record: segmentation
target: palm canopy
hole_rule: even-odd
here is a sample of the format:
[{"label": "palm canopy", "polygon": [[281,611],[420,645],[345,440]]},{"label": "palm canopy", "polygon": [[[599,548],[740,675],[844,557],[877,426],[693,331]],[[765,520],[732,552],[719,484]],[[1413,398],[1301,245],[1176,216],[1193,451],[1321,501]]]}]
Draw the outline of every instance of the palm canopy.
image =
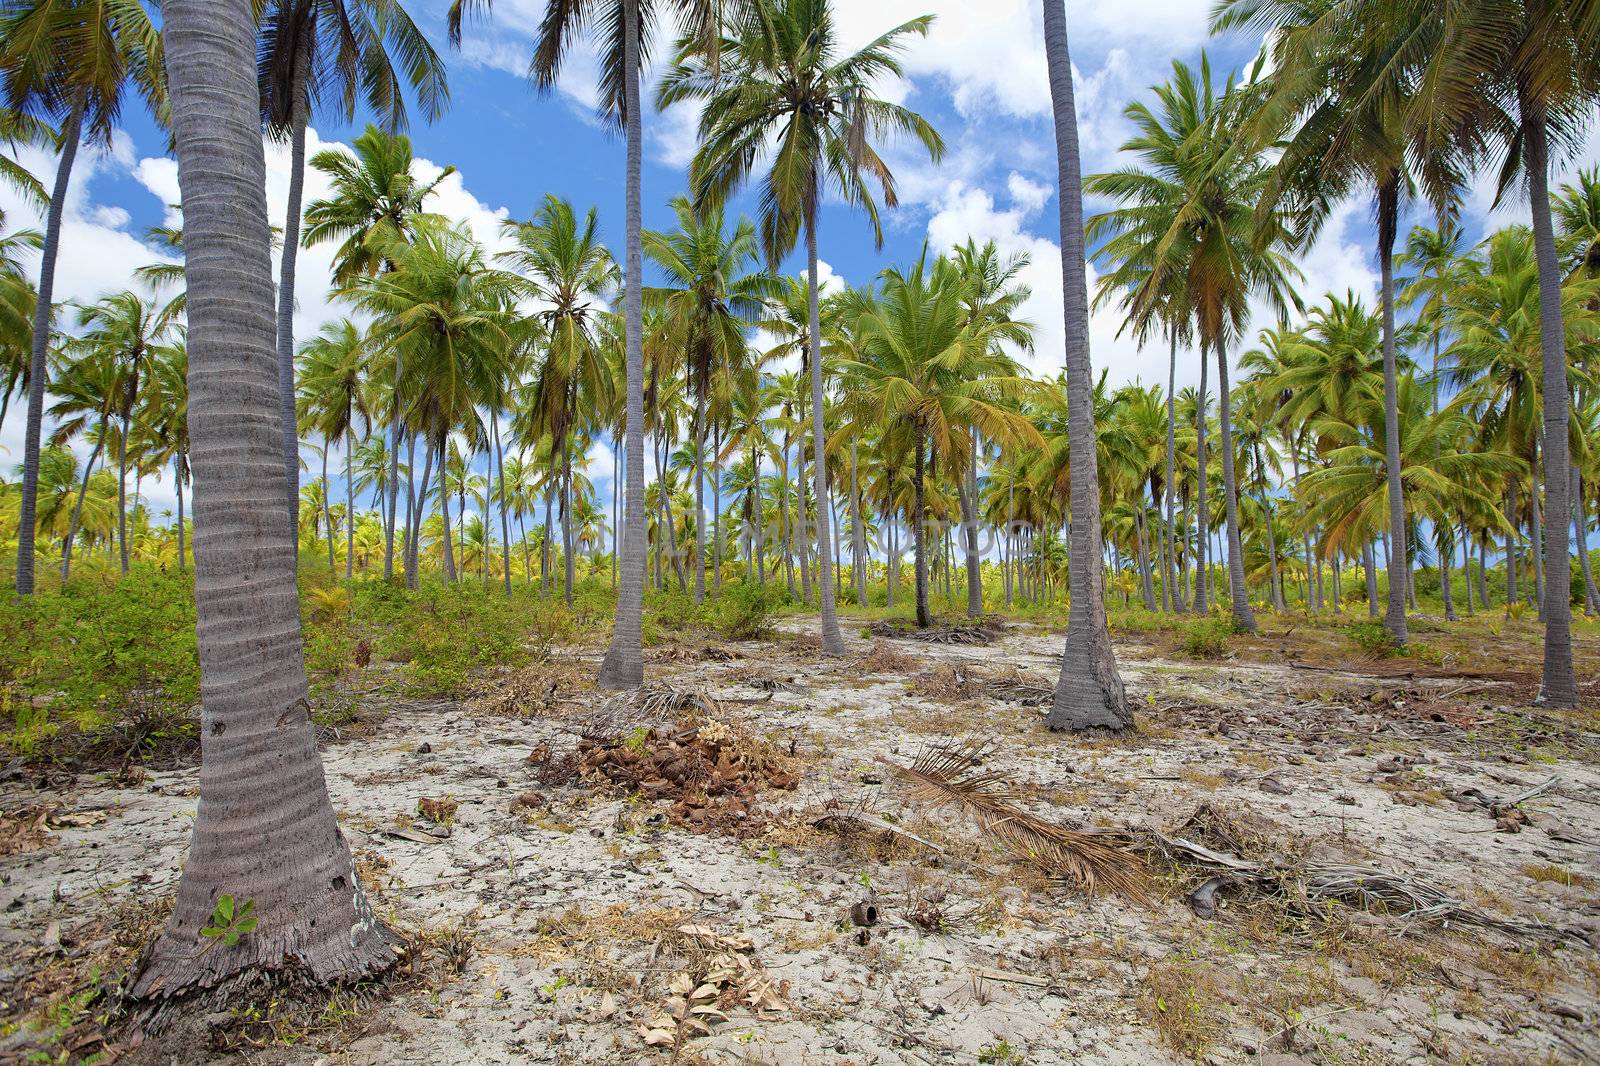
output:
[{"label": "palm canopy", "polygon": [[866,212],[880,248],[882,235],[874,183],[888,208],[899,203],[893,175],[872,142],[892,132],[907,135],[921,143],[935,162],[943,155],[944,141],[925,119],[908,109],[873,95],[876,81],[903,73],[899,56],[911,35],[926,35],[932,16],[914,19],[889,30],[854,53],[840,55],[835,23],[828,0],[750,0],[733,16],[715,50],[685,39],[658,87],[657,102],[662,107],[685,101],[704,101],[699,127],[701,142],[689,170],[696,202],[723,203],[751,178],[758,162],[770,148],[771,166],[761,180],[759,226],[762,246],[769,263],[776,263],[795,246],[803,223],[813,217],[823,192],[829,187]]}]

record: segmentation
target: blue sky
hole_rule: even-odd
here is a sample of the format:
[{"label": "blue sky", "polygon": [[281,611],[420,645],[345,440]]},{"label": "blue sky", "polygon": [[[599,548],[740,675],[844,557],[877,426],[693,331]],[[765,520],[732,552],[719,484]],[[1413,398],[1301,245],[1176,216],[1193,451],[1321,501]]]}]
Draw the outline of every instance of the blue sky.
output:
[{"label": "blue sky", "polygon": [[[884,89],[931,120],[947,140],[949,154],[935,167],[910,144],[890,144],[886,153],[900,182],[901,208],[885,215],[885,248],[876,251],[865,219],[838,203],[825,206],[819,227],[824,274],[865,283],[884,265],[913,259],[925,240],[941,249],[973,237],[1032,255],[1030,315],[1039,327],[1038,349],[1030,361],[1037,373],[1053,373],[1061,364],[1062,343],[1053,148],[1037,0],[837,0],[842,43],[853,48],[900,21],[929,12],[937,17],[927,40],[914,40],[906,54],[907,80]],[[527,217],[547,191],[598,209],[603,236],[617,250],[622,240],[622,141],[593,117],[595,57],[586,49],[576,50],[557,92],[540,97],[523,77],[543,0],[497,0],[494,19],[470,25],[460,51],[446,48],[442,19],[449,0],[412,0],[410,6],[449,64],[453,107],[433,126],[415,120],[410,131],[424,173],[450,163],[459,171],[445,182],[432,208],[471,223],[480,239],[493,246],[500,217]],[[1220,78],[1255,55],[1260,41],[1244,35],[1207,39],[1208,0],[1067,0],[1085,171],[1119,166],[1117,148],[1129,131],[1120,109],[1168,74],[1173,57],[1195,64],[1205,47]],[[165,136],[132,105],[111,150],[82,154],[69,199],[57,289],[58,299],[85,301],[129,285],[130,270],[159,256],[141,241],[146,227],[162,220],[177,195],[176,166],[165,155]],[[1367,203],[1341,204],[1319,242],[1302,260],[1308,302],[1328,291],[1372,293],[1376,283]],[[682,108],[646,117],[644,204],[646,226],[670,224],[667,199],[684,190],[696,116]],[[1166,351],[1158,345],[1143,353],[1117,335],[1117,318],[1110,312],[1095,316],[1091,338],[1093,360],[1117,382],[1166,380]],[[326,298],[329,249],[301,253],[296,334],[303,339],[344,310]],[[1511,204],[1488,218],[1487,180],[1470,195],[1464,220],[1473,239],[1485,228],[1525,217],[1525,210]],[[283,146],[268,145],[268,195],[275,222],[281,222],[289,164]],[[313,148],[350,140],[366,120],[363,115],[354,125],[314,122]],[[609,507],[611,452],[597,446],[591,473]],[[145,488],[155,512],[172,507],[170,478]],[[20,455],[20,416],[9,418],[0,440],[12,458]],[[22,225],[31,213],[0,193],[11,226]],[[1198,378],[1198,363],[1180,355],[1180,385]],[[30,154],[35,173],[51,174],[54,161]],[[310,176],[306,197],[318,195],[318,178]],[[1597,153],[1592,141],[1584,157],[1592,165]],[[795,256],[785,267],[804,268]]]}]

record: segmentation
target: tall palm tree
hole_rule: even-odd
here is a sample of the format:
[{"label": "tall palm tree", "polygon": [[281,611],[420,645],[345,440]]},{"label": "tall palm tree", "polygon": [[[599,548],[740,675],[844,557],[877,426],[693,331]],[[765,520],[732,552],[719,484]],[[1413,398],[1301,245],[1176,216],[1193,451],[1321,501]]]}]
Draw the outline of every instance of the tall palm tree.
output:
[{"label": "tall palm tree", "polygon": [[[277,393],[270,241],[255,85],[255,21],[250,0],[166,0],[162,16],[175,104],[174,135],[185,219],[197,527],[195,594],[202,697],[200,802],[172,916],[143,957],[131,991],[138,997],[169,998],[214,985],[241,971],[297,965],[319,981],[350,980],[383,970],[393,963],[395,938],[376,920],[329,801],[308,709],[293,552],[280,502],[285,499]],[[257,928],[231,945],[202,938],[224,896],[253,905]]]},{"label": "tall palm tree", "polygon": [[398,0],[273,0],[263,20],[258,55],[258,76],[263,122],[270,135],[290,140],[291,162],[280,265],[277,312],[277,351],[285,432],[285,461],[291,484],[291,520],[298,502],[299,446],[295,426],[294,342],[293,327],[297,257],[300,238],[307,127],[315,113],[351,121],[359,97],[393,133],[406,126],[405,85],[415,92],[429,122],[442,113],[448,102],[448,89],[443,62]]},{"label": "tall palm tree", "polygon": [[503,229],[515,244],[497,258],[524,277],[523,294],[545,305],[534,317],[541,327],[541,356],[511,429],[517,438],[528,443],[548,434],[552,442],[551,463],[560,465],[561,514],[566,567],[565,598],[570,607],[575,576],[571,515],[571,444],[584,427],[579,424],[580,396],[593,397],[606,393],[609,378],[598,334],[598,320],[605,313],[599,301],[617,287],[617,264],[597,236],[597,212],[592,206],[580,222],[570,202],[549,194],[531,222],[505,221]]},{"label": "tall palm tree", "polygon": [[760,239],[771,267],[792,250],[804,230],[810,295],[807,358],[810,371],[814,493],[818,508],[817,538],[823,649],[829,655],[844,654],[834,601],[824,429],[824,381],[818,301],[817,218],[822,196],[830,186],[868,215],[878,247],[883,243],[877,205],[870,186],[876,182],[887,208],[898,204],[893,175],[871,141],[895,132],[918,140],[935,162],[943,155],[943,141],[927,121],[910,110],[874,95],[881,80],[902,75],[899,55],[911,35],[926,35],[932,16],[913,19],[882,34],[855,53],[841,56],[829,0],[748,0],[732,18],[725,37],[714,49],[704,41],[686,40],[658,88],[660,106],[697,99],[706,103],[700,119],[700,144],[689,171],[696,202],[721,204],[748,181],[764,147],[772,146],[771,166],[762,181]]},{"label": "tall palm tree", "polygon": [[[306,342],[300,349],[299,394],[300,418],[324,437],[324,469],[327,453],[333,441],[343,437],[346,510],[346,579],[353,577],[354,555],[354,482],[353,469],[357,415],[370,425],[365,374],[367,341],[362,327],[348,318],[326,324],[317,336]],[[334,566],[333,528],[329,517],[328,556],[330,569]]]},{"label": "tall palm tree", "polygon": [[127,574],[130,564],[127,524],[126,491],[129,437],[134,432],[133,417],[139,404],[143,387],[153,375],[157,350],[173,325],[174,312],[170,304],[163,306],[132,292],[122,292],[80,309],[77,322],[82,332],[76,343],[88,349],[104,352],[114,372],[110,384],[116,395],[110,409],[120,424],[117,431],[118,471],[118,542],[122,573]]},{"label": "tall palm tree", "polygon": [[[309,248],[325,241],[339,241],[334,264],[334,284],[346,286],[391,267],[396,256],[413,239],[427,200],[454,168],[448,166],[431,182],[421,182],[411,172],[413,157],[410,139],[369,126],[353,143],[354,154],[337,149],[327,149],[314,156],[310,165],[331,179],[331,195],[306,206],[303,244]],[[385,580],[392,580],[394,571],[394,535],[397,516],[398,472],[402,438],[408,431],[399,409],[404,362],[395,360],[389,419],[390,437],[387,513],[385,517]]]},{"label": "tall palm tree", "polygon": [[46,218],[30,354],[16,581],[17,593],[28,596],[34,590],[34,548],[38,463],[44,405],[46,357],[50,343],[55,271],[68,186],[80,141],[109,146],[130,90],[138,94],[164,124],[167,111],[162,35],[143,5],[133,0],[0,0],[0,100],[22,120],[56,127],[59,155]]},{"label": "tall palm tree", "polygon": [[43,236],[31,229],[7,231],[4,212],[0,210],[0,373],[5,377],[0,383],[0,425],[3,425],[12,397],[19,389],[26,395],[31,368],[31,338],[37,294],[31,281],[25,276],[21,259],[21,252],[41,249]]},{"label": "tall palm tree", "polygon": [[670,344],[684,353],[687,382],[694,405],[691,433],[695,448],[696,547],[695,601],[702,602],[705,594],[704,461],[707,426],[716,391],[725,391],[727,381],[741,372],[749,350],[743,330],[761,316],[765,298],[775,290],[770,274],[752,269],[759,252],[754,224],[741,217],[731,232],[724,233],[724,213],[719,204],[698,211],[686,197],[675,197],[671,203],[679,228],[670,232],[646,231],[643,236],[644,251],[666,276],[667,285],[643,290],[645,302],[663,308]]},{"label": "tall palm tree", "polygon": [[1133,717],[1116,664],[1105,616],[1094,415],[1089,344],[1089,319],[1077,120],[1063,0],[1041,0],[1056,150],[1063,297],[1072,512],[1070,581],[1071,593],[1064,657],[1047,725],[1052,729],[1125,731],[1133,727]]},{"label": "tall palm tree", "polygon": [[[551,91],[575,38],[591,27],[602,37],[600,110],[605,119],[624,128],[626,143],[625,182],[625,463],[626,484],[621,584],[611,643],[599,671],[599,683],[606,688],[637,688],[643,679],[642,634],[643,591],[647,556],[644,469],[644,332],[642,286],[642,123],[639,75],[648,61],[656,18],[675,17],[690,37],[714,51],[722,0],[548,0],[528,74],[539,91]],[[494,0],[452,0],[448,15],[449,39],[459,45],[463,21],[473,14],[488,14]]]}]

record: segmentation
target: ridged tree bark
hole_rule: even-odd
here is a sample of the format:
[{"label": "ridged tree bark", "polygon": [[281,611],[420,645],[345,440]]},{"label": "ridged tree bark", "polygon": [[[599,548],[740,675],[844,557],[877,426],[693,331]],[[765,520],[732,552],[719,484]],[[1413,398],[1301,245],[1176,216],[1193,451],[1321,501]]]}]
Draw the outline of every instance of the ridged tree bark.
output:
[{"label": "ridged tree bark", "polygon": [[1382,346],[1384,381],[1385,463],[1389,516],[1389,531],[1387,569],[1389,581],[1385,626],[1397,647],[1405,647],[1408,642],[1406,611],[1409,567],[1406,517],[1401,476],[1401,447],[1398,402],[1394,300],[1393,254],[1398,218],[1399,175],[1381,181],[1377,189],[1378,249],[1380,269],[1380,299],[1382,310]]},{"label": "ridged tree bark", "polygon": [[[301,224],[309,102],[310,54],[307,43],[315,31],[309,28],[300,35],[294,58],[294,95],[291,120],[291,160],[280,264],[276,314],[276,349],[280,391],[279,400],[283,434],[282,448],[287,479],[287,502],[292,540],[298,553],[299,454],[294,361],[294,328],[295,284]],[[315,14],[313,9],[308,14],[308,22],[314,25]],[[330,569],[332,557],[330,540]]]},{"label": "ridged tree bark", "polygon": [[1539,700],[1547,706],[1570,708],[1578,706],[1578,690],[1573,664],[1571,635],[1570,558],[1566,529],[1569,504],[1569,390],[1561,299],[1562,275],[1553,231],[1548,188],[1548,154],[1546,114],[1543,105],[1527,95],[1525,88],[1519,101],[1523,126],[1523,142],[1539,281],[1540,326],[1543,380],[1543,458],[1547,472],[1545,489],[1548,512],[1559,517],[1551,522],[1555,535],[1546,536],[1543,547],[1545,638],[1543,675]]},{"label": "ridged tree bark", "polygon": [[1209,572],[1207,563],[1208,531],[1207,491],[1208,487],[1206,433],[1207,387],[1207,362],[1202,345],[1200,362],[1201,372],[1197,397],[1196,431],[1197,484],[1195,509],[1196,529],[1193,600],[1193,610],[1201,614],[1209,612]]},{"label": "ridged tree bark", "polygon": [[959,476],[959,502],[962,521],[962,543],[965,561],[967,588],[967,616],[973,619],[982,615],[982,586],[981,563],[979,552],[976,495],[976,447],[974,451],[970,464]]},{"label": "ridged tree bark", "polygon": [[816,204],[819,182],[813,174],[813,192],[804,220],[808,273],[808,341],[810,369],[812,439],[813,445],[813,491],[817,504],[817,577],[821,610],[821,637],[823,654],[842,657],[846,650],[837,619],[834,586],[831,573],[833,562],[828,516],[830,512],[825,461],[824,402],[824,374],[821,354]]},{"label": "ridged tree bark", "polygon": [[641,128],[639,78],[639,6],[637,0],[623,0],[626,155],[626,245],[625,260],[626,282],[625,308],[626,322],[626,482],[622,569],[611,642],[597,676],[601,687],[616,689],[637,688],[643,681],[642,638],[643,591],[647,549],[644,474],[644,426],[642,329],[642,289]]},{"label": "ridged tree bark", "polygon": [[925,628],[932,623],[928,605],[928,571],[926,550],[925,489],[925,431],[919,419],[914,425],[913,436],[915,455],[913,463],[913,512],[912,516],[914,555],[915,607],[917,626]]},{"label": "ridged tree bark", "polygon": [[1214,347],[1218,368],[1219,417],[1223,474],[1225,527],[1228,555],[1228,572],[1232,618],[1236,627],[1245,632],[1256,632],[1257,624],[1248,599],[1240,526],[1238,502],[1239,491],[1237,483],[1231,421],[1231,396],[1225,344],[1217,343]]},{"label": "ridged tree bark", "polygon": [[1069,562],[1070,606],[1062,667],[1047,725],[1052,729],[1125,731],[1133,728],[1133,718],[1117,667],[1105,616],[1095,435],[1089,343],[1089,321],[1083,235],[1081,171],[1069,49],[1063,0],[1042,0],[1044,36],[1056,140],[1065,336],[1072,519]]},{"label": "ridged tree bark", "polygon": [[23,481],[18,520],[18,552],[15,579],[15,590],[22,595],[32,595],[35,583],[35,546],[39,466],[47,366],[53,307],[53,288],[60,241],[61,224],[70,178],[81,136],[84,104],[81,98],[73,106],[60,132],[61,149],[51,197],[47,210],[30,354],[23,465]]},{"label": "ridged tree bark", "polygon": [[[212,985],[243,970],[299,967],[320,981],[360,978],[392,964],[395,939],[373,916],[329,800],[308,711],[293,553],[282,509],[286,499],[273,327],[274,305],[255,70],[256,22],[250,0],[166,0],[163,14],[185,230],[189,331],[189,419],[194,487],[197,626],[202,698],[200,794],[190,847],[171,920],[143,955],[132,987],[135,996],[167,998]],[[252,903],[258,925],[231,945],[199,936],[223,894]]]},{"label": "ridged tree bark", "polygon": [[1169,589],[1163,596],[1170,599],[1172,610],[1179,614],[1187,613],[1188,605],[1181,589],[1174,585],[1175,571],[1179,568],[1178,559],[1179,548],[1175,523],[1176,481],[1175,420],[1177,333],[1175,326],[1170,335],[1169,369],[1169,384],[1167,398],[1166,476],[1165,487],[1165,534],[1170,568],[1163,577]]}]

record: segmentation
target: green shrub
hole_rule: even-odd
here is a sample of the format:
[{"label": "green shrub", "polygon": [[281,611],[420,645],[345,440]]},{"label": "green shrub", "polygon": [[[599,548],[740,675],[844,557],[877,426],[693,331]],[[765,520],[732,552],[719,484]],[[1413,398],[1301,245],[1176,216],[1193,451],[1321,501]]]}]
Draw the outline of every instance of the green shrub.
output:
[{"label": "green shrub", "polygon": [[1374,621],[1368,621],[1350,625],[1346,629],[1346,634],[1352,642],[1365,652],[1380,656],[1393,654],[1396,649],[1391,635],[1382,623]]},{"label": "green shrub", "polygon": [[411,591],[379,581],[364,581],[355,586],[352,609],[354,624],[370,635],[378,656],[404,664],[405,688],[415,695],[444,697],[463,694],[471,677],[488,666],[523,664],[535,655],[529,643],[541,612],[565,610],[523,595],[506,596],[502,586],[469,581],[452,585],[426,580],[418,590]]},{"label": "green shrub", "polygon": [[1180,648],[1184,653],[1197,658],[1219,658],[1229,650],[1229,639],[1235,632],[1235,625],[1231,617],[1200,618],[1181,627]]},{"label": "green shrub", "polygon": [[737,640],[749,640],[760,639],[770,633],[772,620],[780,598],[772,589],[738,582],[726,585],[711,604],[713,629],[727,638]]}]

